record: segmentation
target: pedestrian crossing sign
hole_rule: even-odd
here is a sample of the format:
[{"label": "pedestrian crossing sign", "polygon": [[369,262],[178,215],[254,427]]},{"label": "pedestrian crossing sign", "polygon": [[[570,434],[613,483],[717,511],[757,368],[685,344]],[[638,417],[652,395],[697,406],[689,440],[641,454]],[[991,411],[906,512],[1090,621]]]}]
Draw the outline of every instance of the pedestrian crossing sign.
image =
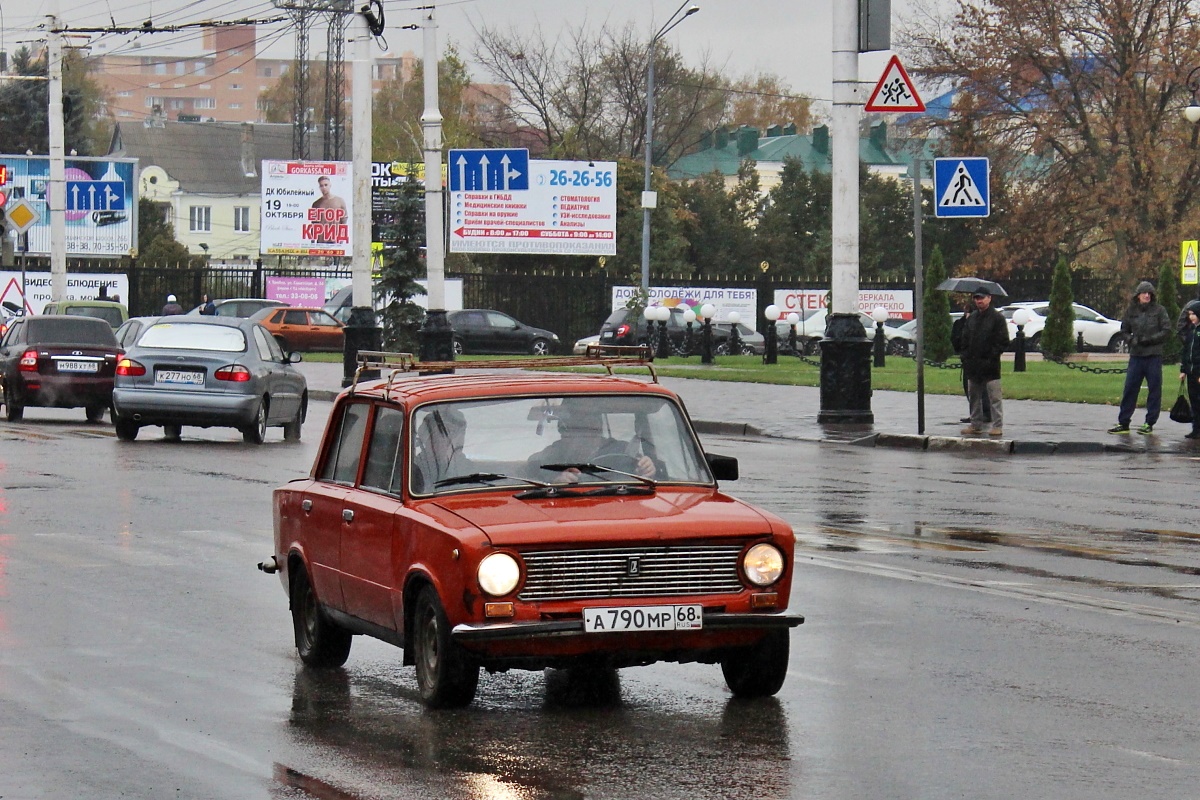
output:
[{"label": "pedestrian crossing sign", "polygon": [[990,167],[988,158],[976,157],[935,158],[934,170],[935,216],[939,218],[950,217],[987,217],[990,213]]},{"label": "pedestrian crossing sign", "polygon": [[1181,285],[1197,285],[1200,281],[1197,252],[1198,240],[1186,240],[1181,242]]}]

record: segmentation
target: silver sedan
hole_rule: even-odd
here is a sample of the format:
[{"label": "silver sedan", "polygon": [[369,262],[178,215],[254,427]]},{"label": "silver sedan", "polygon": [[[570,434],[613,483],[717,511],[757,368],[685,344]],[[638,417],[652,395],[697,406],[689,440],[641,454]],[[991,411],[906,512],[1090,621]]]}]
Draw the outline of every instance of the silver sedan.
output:
[{"label": "silver sedan", "polygon": [[241,318],[176,316],[165,317],[148,326],[117,365],[112,416],[118,439],[134,441],[141,426],[162,425],[167,438],[178,439],[184,426],[238,428],[247,442],[262,444],[268,426],[283,426],[285,440],[298,440],[307,409],[307,387],[305,378],[292,364],[301,360],[299,354],[284,354],[270,334],[260,324]]}]

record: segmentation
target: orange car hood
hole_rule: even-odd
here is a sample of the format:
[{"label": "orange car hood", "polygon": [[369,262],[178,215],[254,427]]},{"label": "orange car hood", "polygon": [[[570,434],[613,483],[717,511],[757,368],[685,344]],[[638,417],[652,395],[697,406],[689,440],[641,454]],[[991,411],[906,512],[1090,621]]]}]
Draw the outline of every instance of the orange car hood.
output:
[{"label": "orange car hood", "polygon": [[714,490],[660,487],[655,495],[599,498],[516,499],[512,494],[462,495],[439,500],[440,507],[479,527],[496,547],[573,543],[606,543],[614,541],[695,539],[697,535],[741,537],[771,533],[772,527],[765,516],[746,504]]}]

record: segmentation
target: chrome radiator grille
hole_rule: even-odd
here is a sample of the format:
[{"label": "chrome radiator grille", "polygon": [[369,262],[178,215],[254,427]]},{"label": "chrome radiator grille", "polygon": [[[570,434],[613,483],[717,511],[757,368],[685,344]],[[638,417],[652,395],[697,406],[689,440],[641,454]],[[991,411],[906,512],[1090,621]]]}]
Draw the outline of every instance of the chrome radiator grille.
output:
[{"label": "chrome radiator grille", "polygon": [[545,600],[738,593],[744,588],[739,578],[738,557],[742,550],[740,545],[697,546],[587,549],[521,553],[526,567],[526,582],[519,596],[523,601]]}]

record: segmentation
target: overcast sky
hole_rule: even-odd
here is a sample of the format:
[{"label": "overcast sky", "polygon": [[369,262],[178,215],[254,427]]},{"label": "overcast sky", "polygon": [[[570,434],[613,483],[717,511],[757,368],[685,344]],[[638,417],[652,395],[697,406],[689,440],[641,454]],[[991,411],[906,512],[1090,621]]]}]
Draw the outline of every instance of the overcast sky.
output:
[{"label": "overcast sky", "polygon": [[[704,57],[730,77],[763,71],[779,75],[794,91],[825,100],[831,95],[831,0],[693,0],[702,9],[665,36],[694,65]],[[597,28],[606,23],[617,28],[631,23],[648,38],[680,7],[680,0],[449,0],[436,4],[439,27],[439,49],[454,41],[464,56],[469,56],[478,29],[485,25],[525,29],[537,25],[549,37],[586,23]],[[24,3],[2,0],[3,43],[11,52],[23,41],[43,38],[37,30],[56,3],[62,24],[71,28],[116,25],[139,25],[148,18],[161,26],[210,19],[267,18],[280,13],[268,2],[255,0],[30,0]],[[421,32],[398,30],[401,25],[419,22],[418,2],[384,1],[390,56],[409,51],[421,54]],[[129,52],[135,43],[145,52],[190,50],[198,46],[180,34],[97,36],[94,45],[97,52]],[[283,32],[284,25],[273,25],[259,31],[270,55],[289,57],[293,35]],[[885,66],[888,53],[871,53],[860,57],[860,80],[874,84]],[[313,53],[324,50],[323,32],[314,31]],[[893,16],[903,11],[905,0],[893,0]],[[477,68],[472,71],[477,80],[486,81],[489,77]]]}]

